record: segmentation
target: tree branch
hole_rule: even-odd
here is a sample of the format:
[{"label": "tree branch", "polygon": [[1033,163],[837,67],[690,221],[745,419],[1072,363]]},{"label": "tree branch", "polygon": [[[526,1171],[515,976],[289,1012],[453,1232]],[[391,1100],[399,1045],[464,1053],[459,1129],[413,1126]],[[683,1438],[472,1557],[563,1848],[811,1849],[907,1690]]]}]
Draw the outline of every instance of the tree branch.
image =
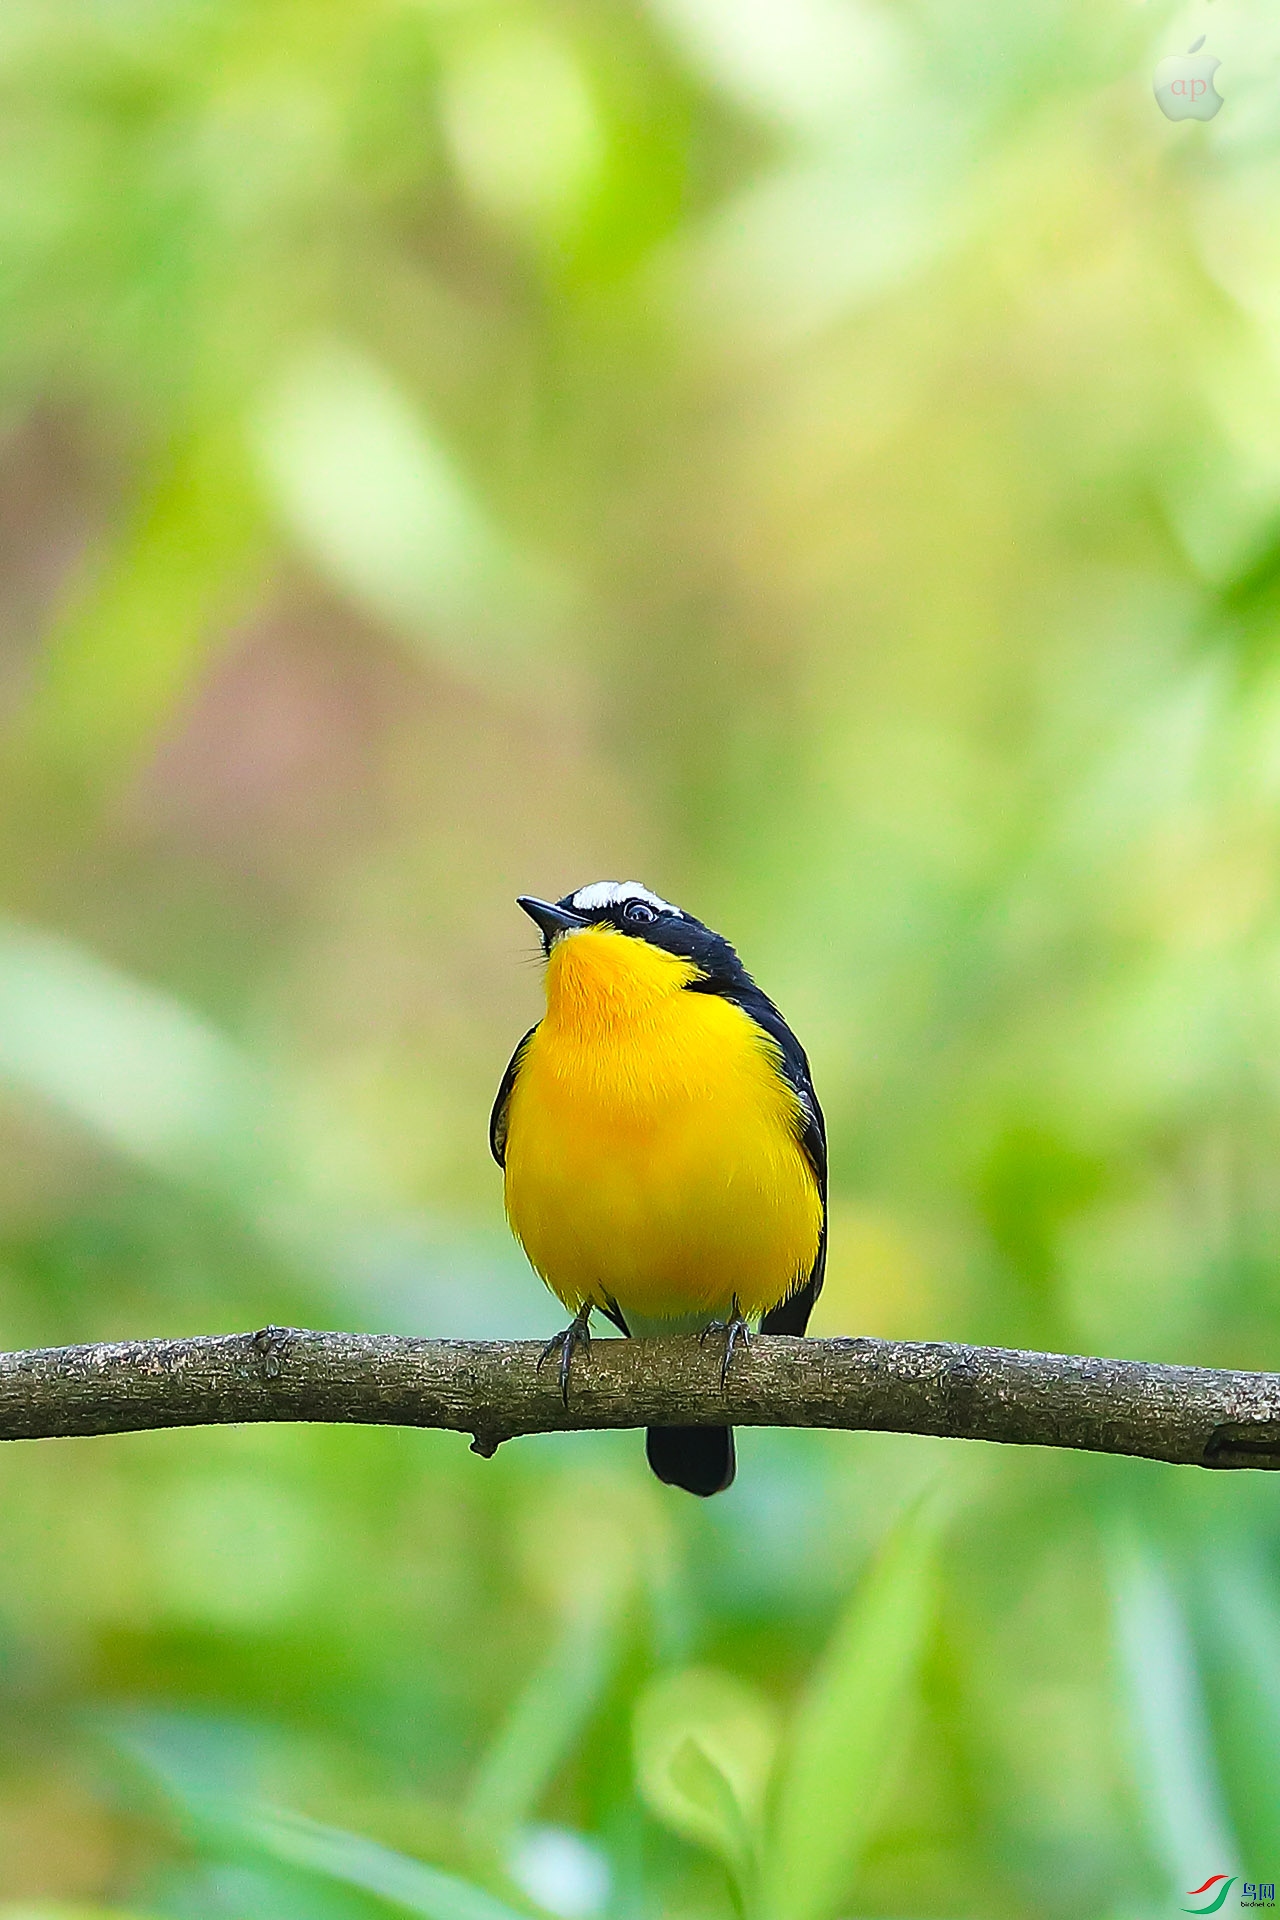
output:
[{"label": "tree branch", "polygon": [[473,1434],[473,1449],[488,1456],[504,1439],[535,1432],[656,1425],[731,1424],[886,1430],[1124,1454],[1217,1468],[1280,1468],[1280,1376],[936,1343],[761,1337],[735,1359],[727,1386],[721,1389],[719,1342],[601,1340],[575,1359],[568,1407],[561,1402],[553,1363],[540,1369],[537,1343],[448,1341],[269,1328],[249,1334],[83,1346],[0,1355],[0,1439],[26,1439],[238,1422],[311,1421],[439,1427]]}]

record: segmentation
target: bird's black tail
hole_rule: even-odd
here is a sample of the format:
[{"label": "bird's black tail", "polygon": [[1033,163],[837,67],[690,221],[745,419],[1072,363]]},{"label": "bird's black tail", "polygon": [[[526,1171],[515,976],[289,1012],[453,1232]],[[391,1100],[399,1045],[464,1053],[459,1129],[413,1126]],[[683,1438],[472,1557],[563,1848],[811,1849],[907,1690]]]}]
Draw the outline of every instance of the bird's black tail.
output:
[{"label": "bird's black tail", "polygon": [[646,1434],[646,1455],[652,1471],[664,1483],[680,1487],[697,1496],[708,1497],[728,1488],[735,1477],[736,1463],[733,1429],[727,1427],[650,1427]]}]

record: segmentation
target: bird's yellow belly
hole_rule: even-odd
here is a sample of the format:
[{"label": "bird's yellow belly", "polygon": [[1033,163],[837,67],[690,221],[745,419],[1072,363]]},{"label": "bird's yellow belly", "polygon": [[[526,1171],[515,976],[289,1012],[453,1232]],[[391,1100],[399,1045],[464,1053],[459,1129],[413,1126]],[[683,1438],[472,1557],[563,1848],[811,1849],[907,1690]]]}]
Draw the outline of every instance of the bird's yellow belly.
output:
[{"label": "bird's yellow belly", "polygon": [[534,1267],[570,1308],[611,1300],[636,1320],[663,1322],[723,1316],[735,1298],[748,1316],[774,1306],[807,1277],[817,1255],[822,1211],[816,1180],[797,1138],[797,1099],[776,1069],[768,1040],[741,1010],[714,996],[681,993],[638,1033],[625,1026],[579,1037],[545,1023],[533,1035],[512,1093],[506,1153],[506,1205],[509,1218]]}]

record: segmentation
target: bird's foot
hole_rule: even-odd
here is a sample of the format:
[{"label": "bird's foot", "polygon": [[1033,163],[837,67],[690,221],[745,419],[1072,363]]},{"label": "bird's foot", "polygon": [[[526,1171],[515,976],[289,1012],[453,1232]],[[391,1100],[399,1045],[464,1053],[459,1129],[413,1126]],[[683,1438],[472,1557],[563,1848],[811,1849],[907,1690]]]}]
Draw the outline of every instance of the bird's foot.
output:
[{"label": "bird's foot", "polygon": [[570,1374],[574,1354],[580,1346],[589,1352],[591,1343],[589,1324],[592,1308],[589,1302],[581,1307],[569,1326],[546,1343],[538,1362],[538,1372],[553,1354],[559,1353],[559,1383],[564,1405],[568,1406]]},{"label": "bird's foot", "polygon": [[740,1347],[749,1350],[753,1337],[749,1324],[742,1315],[738,1299],[734,1295],[729,1319],[725,1321],[711,1321],[698,1337],[700,1345],[705,1346],[707,1339],[713,1335],[723,1335],[724,1347],[721,1365],[721,1388],[725,1387],[734,1356]]}]

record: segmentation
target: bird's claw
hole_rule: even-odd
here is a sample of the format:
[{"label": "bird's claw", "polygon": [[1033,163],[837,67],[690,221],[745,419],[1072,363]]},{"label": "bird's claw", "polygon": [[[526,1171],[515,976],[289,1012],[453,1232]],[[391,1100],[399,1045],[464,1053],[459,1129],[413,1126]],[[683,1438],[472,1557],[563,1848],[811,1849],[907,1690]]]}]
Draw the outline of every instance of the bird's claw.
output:
[{"label": "bird's claw", "polygon": [[726,1321],[711,1321],[699,1336],[699,1346],[704,1346],[711,1335],[724,1335],[724,1350],[721,1363],[720,1382],[722,1390],[726,1387],[731,1364],[736,1352],[741,1347],[749,1350],[753,1336],[749,1325],[741,1312],[736,1295],[732,1302],[730,1318]]},{"label": "bird's claw", "polygon": [[589,1327],[591,1307],[584,1304],[568,1327],[551,1338],[544,1347],[538,1361],[538,1372],[554,1353],[559,1353],[558,1379],[563,1403],[568,1406],[570,1376],[573,1356],[579,1346],[590,1351],[591,1339]]}]

